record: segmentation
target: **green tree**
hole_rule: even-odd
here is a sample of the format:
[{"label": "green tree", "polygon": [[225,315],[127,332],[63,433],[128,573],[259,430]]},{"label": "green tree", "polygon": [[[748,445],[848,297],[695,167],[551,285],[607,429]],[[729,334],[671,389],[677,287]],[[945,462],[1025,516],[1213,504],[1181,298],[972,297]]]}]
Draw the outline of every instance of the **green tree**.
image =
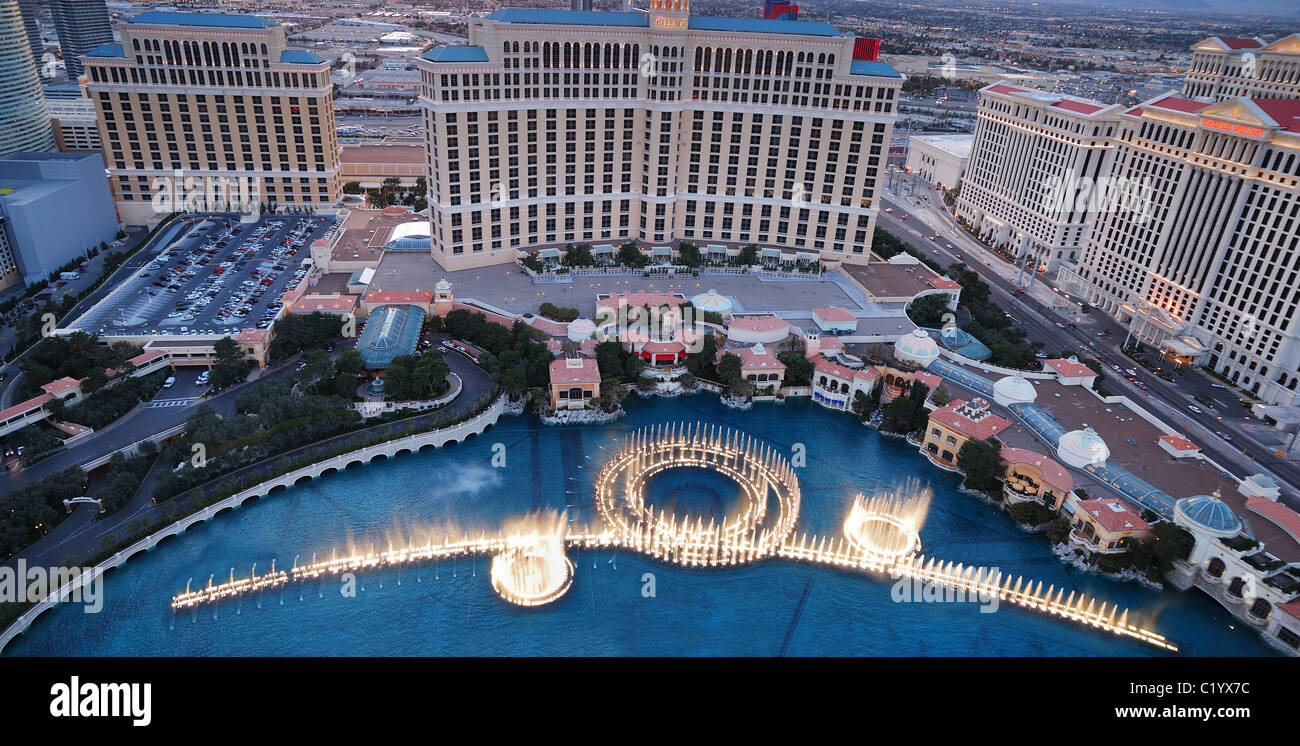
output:
[{"label": "green tree", "polygon": [[701,253],[697,245],[689,242],[683,242],[679,245],[678,254],[679,252],[678,263],[688,267],[699,267],[703,262]]},{"label": "green tree", "polygon": [[686,360],[686,366],[689,372],[697,378],[712,380],[716,377],[715,362],[717,349],[717,345],[714,335],[710,333],[703,336],[701,340],[700,350],[688,353]]},{"label": "green tree", "polygon": [[214,364],[211,370],[210,379],[212,386],[219,391],[243,382],[246,378],[248,373],[248,365],[238,344],[228,336],[217,340],[214,344]]},{"label": "green tree", "polygon": [[360,379],[364,372],[364,367],[359,352],[354,348],[349,348],[341,353],[338,359],[334,361],[332,377],[333,391],[336,395],[350,399],[355,396],[356,389],[360,384]]},{"label": "green tree", "polygon": [[741,381],[742,371],[741,367],[742,363],[741,358],[736,354],[728,352],[724,354],[717,364],[717,373],[721,383],[730,387],[737,385]]},{"label": "green tree", "polygon": [[304,366],[297,374],[297,382],[303,391],[315,393],[320,383],[329,379],[333,366],[332,361],[327,353],[322,350],[313,350],[303,357]]},{"label": "green tree", "polygon": [[596,358],[602,378],[622,375],[624,368],[621,357],[622,353],[622,344],[615,340],[609,340],[596,344],[595,349]]},{"label": "green tree", "polygon": [[522,368],[510,368],[502,374],[500,382],[501,387],[510,395],[512,399],[516,399],[529,388],[527,376]]},{"label": "green tree", "polygon": [[638,268],[643,267],[649,262],[640,250],[635,242],[630,241],[621,245],[618,254],[618,262],[625,266]]},{"label": "green tree", "polygon": [[1054,545],[1061,544],[1066,542],[1071,528],[1069,520],[1063,517],[1058,517],[1047,530],[1046,535],[1049,541]]},{"label": "green tree", "polygon": [[746,266],[754,265],[758,263],[759,254],[758,247],[752,243],[742,248],[737,258],[738,264]]},{"label": "green tree", "polygon": [[786,386],[810,386],[814,372],[814,364],[800,351],[779,352],[777,357],[786,367],[784,381]]},{"label": "green tree", "polygon": [[966,476],[964,484],[967,488],[979,491],[1000,502],[1002,495],[1002,488],[1006,465],[1000,454],[1001,444],[995,437],[987,440],[972,439],[963,444],[957,455],[957,466]]},{"label": "green tree", "polygon": [[950,313],[947,294],[930,294],[916,299],[909,305],[907,312],[910,319],[917,325],[932,328],[941,326],[945,315]]},{"label": "green tree", "polygon": [[564,260],[565,265],[573,267],[585,267],[592,266],[595,262],[590,246],[583,243],[577,244],[569,244],[566,249]]}]

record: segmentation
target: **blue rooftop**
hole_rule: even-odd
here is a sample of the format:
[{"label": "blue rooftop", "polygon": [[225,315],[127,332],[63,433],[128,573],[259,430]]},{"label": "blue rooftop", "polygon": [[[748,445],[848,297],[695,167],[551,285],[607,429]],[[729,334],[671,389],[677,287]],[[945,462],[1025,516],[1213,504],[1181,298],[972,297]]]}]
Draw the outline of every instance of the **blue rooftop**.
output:
[{"label": "blue rooftop", "polygon": [[364,367],[369,370],[388,368],[396,357],[414,354],[424,318],[424,311],[416,305],[381,305],[372,311],[357,345]]},{"label": "blue rooftop", "polygon": [[482,46],[438,46],[429,50],[422,55],[423,59],[434,62],[488,62],[489,58]]},{"label": "blue rooftop", "polygon": [[902,76],[887,63],[876,61],[866,61],[856,60],[851,63],[850,70],[850,74],[859,75],[868,75],[880,77],[886,77],[901,78]]},{"label": "blue rooftop", "polygon": [[197,13],[188,13],[169,11],[148,11],[130,18],[127,23],[194,26],[232,28],[269,28],[278,25],[273,22],[255,16],[247,15]]},{"label": "blue rooftop", "polygon": [[[489,20],[514,23],[635,27],[649,27],[649,14],[642,12],[619,12],[577,11],[558,9],[537,9],[507,8],[496,10],[485,17]],[[768,20],[757,18],[738,18],[699,16],[690,16],[688,24],[689,29],[720,31],[790,34],[835,37],[841,36],[840,32],[828,23],[818,22]]]},{"label": "blue rooftop", "polygon": [[1198,495],[1179,500],[1176,505],[1186,518],[1212,531],[1226,533],[1234,533],[1241,529],[1241,521],[1227,504],[1215,497],[1208,495]]},{"label": "blue rooftop", "polygon": [[124,57],[124,49],[122,45],[118,44],[104,44],[87,51],[84,56],[95,57]]},{"label": "blue rooftop", "polygon": [[504,8],[492,12],[485,17],[490,20],[513,23],[556,24],[605,26],[649,27],[649,14],[641,12],[617,12],[577,11],[558,9],[540,9]]},{"label": "blue rooftop", "polygon": [[767,20],[759,18],[732,18],[724,17],[694,16],[689,18],[689,29],[740,32],[790,34],[833,37],[838,37],[842,34],[832,25],[822,22]]},{"label": "blue rooftop", "polygon": [[310,51],[304,50],[285,50],[281,53],[279,61],[282,63],[303,64],[314,64],[321,63],[325,61],[322,57]]}]

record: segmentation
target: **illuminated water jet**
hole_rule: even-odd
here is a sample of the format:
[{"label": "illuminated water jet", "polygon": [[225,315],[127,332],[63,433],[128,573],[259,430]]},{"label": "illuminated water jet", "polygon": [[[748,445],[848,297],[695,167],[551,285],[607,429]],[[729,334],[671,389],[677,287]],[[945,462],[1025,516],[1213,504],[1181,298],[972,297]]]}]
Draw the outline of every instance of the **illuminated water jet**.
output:
[{"label": "illuminated water jet", "polygon": [[[605,465],[596,481],[596,504],[606,526],[569,534],[567,513],[539,514],[512,521],[499,534],[453,539],[449,529],[437,543],[431,531],[423,545],[408,537],[404,547],[389,542],[387,551],[357,550],[349,539],[345,557],[332,550],[328,559],[293,565],[289,572],[272,567],[268,574],[237,578],[216,585],[211,575],[205,588],[190,588],[172,598],[172,609],[189,608],[293,582],[322,578],[336,577],[353,572],[453,559],[463,556],[492,555],[491,584],[506,602],[524,606],[543,605],[562,597],[572,584],[574,568],[565,551],[627,548],[685,567],[730,566],[772,557],[916,580],[1045,613],[1169,650],[1179,649],[1160,634],[1132,623],[1126,610],[1098,608],[1095,599],[1038,584],[991,569],[944,562],[920,555],[920,534],[932,493],[911,482],[898,491],[856,496],[840,538],[792,533],[799,516],[800,486],[792,468],[771,449],[734,430],[716,426],[675,424],[638,431],[628,436],[624,448]],[[676,466],[710,469],[737,481],[743,493],[741,510],[705,524],[702,516],[693,520],[651,509],[645,502],[646,478]]]}]

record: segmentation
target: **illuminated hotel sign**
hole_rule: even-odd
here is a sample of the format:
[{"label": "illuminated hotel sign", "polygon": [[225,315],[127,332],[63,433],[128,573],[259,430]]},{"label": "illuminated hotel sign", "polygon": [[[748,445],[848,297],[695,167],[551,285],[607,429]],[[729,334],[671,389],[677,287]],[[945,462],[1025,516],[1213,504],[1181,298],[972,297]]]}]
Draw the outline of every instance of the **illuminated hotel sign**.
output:
[{"label": "illuminated hotel sign", "polygon": [[1202,126],[1239,135],[1250,137],[1261,138],[1266,134],[1264,128],[1244,125],[1209,119],[1201,119]]},{"label": "illuminated hotel sign", "polygon": [[652,17],[652,24],[654,28],[661,29],[687,29],[688,25],[688,21],[687,17],[676,17],[670,16],[656,15]]}]

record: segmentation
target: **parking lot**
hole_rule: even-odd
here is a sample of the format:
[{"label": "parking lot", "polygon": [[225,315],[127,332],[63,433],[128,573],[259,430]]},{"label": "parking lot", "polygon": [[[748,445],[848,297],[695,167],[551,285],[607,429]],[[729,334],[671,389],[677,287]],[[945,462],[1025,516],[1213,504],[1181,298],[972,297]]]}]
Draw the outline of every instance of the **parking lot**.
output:
[{"label": "parking lot", "polygon": [[282,309],[282,296],[299,282],[308,270],[302,266],[313,240],[327,236],[335,225],[331,216],[268,215],[256,223],[243,224],[234,215],[211,218],[172,245],[128,279],[110,298],[77,321],[76,327],[105,337],[146,334],[225,334],[252,327],[265,328],[271,325]]}]

